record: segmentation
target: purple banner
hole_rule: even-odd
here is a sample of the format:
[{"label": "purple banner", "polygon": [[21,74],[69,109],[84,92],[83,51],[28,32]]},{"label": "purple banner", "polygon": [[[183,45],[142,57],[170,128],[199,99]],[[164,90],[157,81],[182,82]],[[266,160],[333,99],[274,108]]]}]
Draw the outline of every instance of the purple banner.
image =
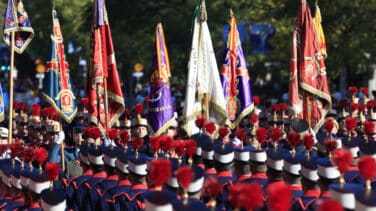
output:
[{"label": "purple banner", "polygon": [[251,83],[246,63],[245,56],[244,56],[240,41],[235,18],[231,16],[230,26],[230,30],[228,34],[227,45],[224,52],[221,69],[221,74],[220,76],[225,98],[226,100],[226,105],[228,113],[228,118],[231,123],[231,127],[233,128],[237,126],[239,122],[253,110],[253,103],[252,98]]},{"label": "purple banner", "polygon": [[152,69],[153,73],[151,77],[151,91],[149,97],[149,105],[148,122],[155,135],[159,135],[163,133],[170,126],[174,123],[174,111],[170,88],[169,80],[170,74],[170,70],[168,54],[167,49],[165,42],[163,30],[162,26],[159,22],[156,29],[156,44],[154,57]]}]

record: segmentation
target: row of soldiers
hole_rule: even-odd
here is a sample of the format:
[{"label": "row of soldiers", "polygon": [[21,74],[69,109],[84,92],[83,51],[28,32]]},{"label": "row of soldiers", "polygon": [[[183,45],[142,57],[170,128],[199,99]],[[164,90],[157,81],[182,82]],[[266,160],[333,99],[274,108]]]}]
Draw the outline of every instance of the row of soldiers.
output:
[{"label": "row of soldiers", "polygon": [[124,120],[118,123],[103,136],[100,130],[88,122],[87,113],[85,108],[72,124],[62,125],[54,109],[48,108],[41,109],[36,105],[32,106],[32,113],[28,117],[26,107],[21,103],[15,105],[13,134],[14,140],[11,144],[7,143],[8,132],[7,128],[0,128],[1,150],[2,158],[0,166],[1,186],[0,210],[7,210],[160,210],[190,210],[194,209],[207,210],[257,209],[264,210],[322,210],[335,207],[339,210],[375,210],[376,204],[374,189],[376,172],[376,138],[374,101],[368,99],[365,110],[358,105],[356,110],[353,101],[348,105],[342,106],[337,115],[333,110],[327,115],[324,126],[316,134],[311,131],[307,121],[300,119],[290,119],[282,104],[262,109],[255,108],[255,112],[241,122],[238,128],[232,130],[225,126],[219,127],[201,115],[195,120],[200,132],[189,137],[179,129],[178,121],[167,129],[162,136],[149,136],[147,119],[138,114],[130,121],[130,112],[126,111]]}]

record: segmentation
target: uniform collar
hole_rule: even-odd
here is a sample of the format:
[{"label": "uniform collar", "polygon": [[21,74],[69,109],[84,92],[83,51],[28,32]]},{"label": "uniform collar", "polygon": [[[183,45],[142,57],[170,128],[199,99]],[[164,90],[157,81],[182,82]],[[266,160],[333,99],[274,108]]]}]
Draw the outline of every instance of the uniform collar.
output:
[{"label": "uniform collar", "polygon": [[133,185],[131,189],[136,190],[146,190],[149,188],[144,184],[136,184],[134,185]]},{"label": "uniform collar", "polygon": [[130,186],[131,184],[129,180],[127,179],[123,179],[125,180],[121,180],[118,182],[118,186]]},{"label": "uniform collar", "polygon": [[319,197],[320,195],[320,190],[308,190],[304,192],[303,196],[306,197]]},{"label": "uniform collar", "polygon": [[245,180],[251,178],[252,175],[250,174],[246,175],[242,175],[237,178],[237,182],[240,182]]},{"label": "uniform collar", "polygon": [[205,170],[205,174],[217,174],[217,172],[214,168],[210,168]]},{"label": "uniform collar", "polygon": [[93,175],[93,171],[90,169],[86,171],[81,175],[89,176]]},{"label": "uniform collar", "polygon": [[266,179],[267,177],[265,172],[258,172],[260,173],[252,174],[251,178]]},{"label": "uniform collar", "polygon": [[118,175],[110,175],[112,176],[108,176],[107,179],[108,180],[119,180],[119,179]]},{"label": "uniform collar", "polygon": [[29,208],[40,208],[39,202],[33,202],[30,206]]},{"label": "uniform collar", "polygon": [[199,163],[198,165],[197,163],[197,166],[203,169],[205,169],[205,165],[203,163]]},{"label": "uniform collar", "polygon": [[290,185],[290,186],[293,191],[298,191],[302,190],[302,186],[298,184],[294,184]]},{"label": "uniform collar", "polygon": [[331,196],[331,195],[330,191],[323,191],[325,192],[321,193],[321,197],[326,197],[330,198]]},{"label": "uniform collar", "polygon": [[107,177],[107,173],[104,171],[99,171],[101,172],[94,173],[92,177],[95,178],[106,178]]},{"label": "uniform collar", "polygon": [[228,171],[222,171],[218,173],[217,176],[220,177],[232,177],[232,172]]}]

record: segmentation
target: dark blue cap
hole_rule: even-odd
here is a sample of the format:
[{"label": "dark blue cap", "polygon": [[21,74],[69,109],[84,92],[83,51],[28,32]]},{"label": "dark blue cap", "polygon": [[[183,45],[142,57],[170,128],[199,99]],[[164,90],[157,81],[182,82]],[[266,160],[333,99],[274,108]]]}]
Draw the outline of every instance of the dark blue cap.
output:
[{"label": "dark blue cap", "polygon": [[52,190],[48,189],[46,189],[41,192],[41,208],[44,210],[65,210],[66,208],[66,196],[65,192],[61,189],[56,189]]},{"label": "dark blue cap", "polygon": [[187,204],[185,204],[184,205],[183,200],[174,200],[173,203],[172,201],[174,210],[185,211],[208,211],[209,209],[203,202],[199,200],[189,198]]},{"label": "dark blue cap", "polygon": [[166,191],[162,190],[164,191],[148,191],[143,194],[145,201],[145,205],[147,210],[154,210],[161,207],[171,206],[172,209],[172,201],[177,200],[176,193],[170,191]]}]

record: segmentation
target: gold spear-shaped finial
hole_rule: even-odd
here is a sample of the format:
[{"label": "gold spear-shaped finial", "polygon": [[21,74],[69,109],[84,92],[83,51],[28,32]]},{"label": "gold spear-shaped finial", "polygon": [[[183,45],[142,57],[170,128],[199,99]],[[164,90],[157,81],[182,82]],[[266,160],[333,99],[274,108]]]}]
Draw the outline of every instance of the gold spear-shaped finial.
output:
[{"label": "gold spear-shaped finial", "polygon": [[204,22],[207,21],[207,16],[206,7],[205,0],[202,0],[202,2],[200,8],[200,22]]}]

